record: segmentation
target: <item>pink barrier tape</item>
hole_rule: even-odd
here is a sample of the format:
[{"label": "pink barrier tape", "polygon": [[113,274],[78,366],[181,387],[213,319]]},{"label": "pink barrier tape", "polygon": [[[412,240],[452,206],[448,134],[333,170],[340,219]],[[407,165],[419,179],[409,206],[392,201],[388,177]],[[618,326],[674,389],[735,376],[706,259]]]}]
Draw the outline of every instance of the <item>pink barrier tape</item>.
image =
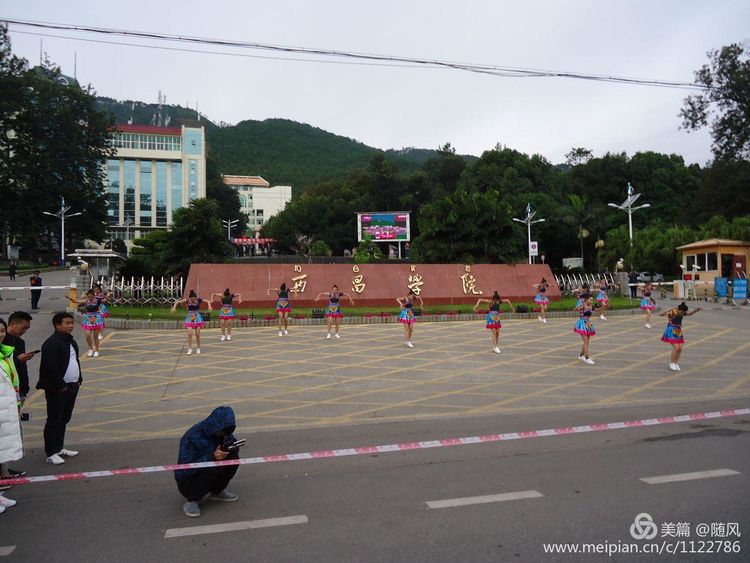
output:
[{"label": "pink barrier tape", "polygon": [[548,429],[445,439],[350,448],[265,456],[232,460],[179,464],[173,464],[147,467],[129,468],[14,478],[1,480],[3,484],[16,485],[50,481],[59,481],[82,480],[100,477],[166,472],[181,469],[196,469],[230,465],[246,465],[330,458],[446,447],[504,441],[605,431],[676,423],[715,418],[723,418],[750,414],[750,408],[743,408],[666,417]]}]

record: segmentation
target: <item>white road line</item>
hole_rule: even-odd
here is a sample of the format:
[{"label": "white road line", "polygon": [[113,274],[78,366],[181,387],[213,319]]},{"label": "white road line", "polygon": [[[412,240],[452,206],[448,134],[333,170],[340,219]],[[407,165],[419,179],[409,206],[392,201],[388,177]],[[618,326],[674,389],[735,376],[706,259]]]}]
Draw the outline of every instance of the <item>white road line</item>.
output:
[{"label": "white road line", "polygon": [[640,478],[639,480],[651,485],[700,479],[731,476],[740,474],[739,472],[729,469],[715,469],[717,470],[712,470],[666,475]]},{"label": "white road line", "polygon": [[425,504],[432,509],[446,508],[471,505],[482,504],[543,497],[543,495],[537,491],[533,490],[498,494],[440,500],[428,501]]},{"label": "white road line", "polygon": [[166,530],[164,538],[167,539],[171,538],[236,531],[251,529],[291,525],[308,523],[308,519],[306,515],[295,516],[236,522],[221,524],[169,529]]},{"label": "white road line", "polygon": [[6,556],[10,555],[15,549],[16,547],[15,545],[13,546],[0,546],[0,556]]}]

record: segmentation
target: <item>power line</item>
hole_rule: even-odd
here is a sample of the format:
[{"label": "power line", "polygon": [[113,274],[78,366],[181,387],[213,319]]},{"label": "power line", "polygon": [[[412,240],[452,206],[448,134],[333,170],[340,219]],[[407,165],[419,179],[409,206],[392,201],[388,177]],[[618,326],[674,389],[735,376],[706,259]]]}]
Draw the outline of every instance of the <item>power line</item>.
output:
[{"label": "power line", "polygon": [[[409,65],[437,68],[445,68],[502,77],[553,77],[669,88],[706,90],[705,86],[700,84],[685,82],[603,75],[565,71],[561,71],[458,62],[435,59],[427,59],[316,48],[301,47],[180,35],[58,23],[11,19],[5,18],[6,23],[14,25],[45,29],[81,32],[112,36],[113,35],[152,40],[247,49],[263,50],[286,54],[294,53],[314,57],[327,57],[349,59],[393,64],[398,63]],[[128,43],[123,45],[155,48],[159,47]],[[332,62],[316,60],[313,62]]]}]

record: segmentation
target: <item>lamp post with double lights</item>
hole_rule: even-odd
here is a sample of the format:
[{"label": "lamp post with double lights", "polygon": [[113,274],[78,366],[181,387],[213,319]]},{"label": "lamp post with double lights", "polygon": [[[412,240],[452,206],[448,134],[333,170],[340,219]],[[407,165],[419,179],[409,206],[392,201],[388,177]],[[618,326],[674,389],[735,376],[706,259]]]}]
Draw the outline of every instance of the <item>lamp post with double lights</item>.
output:
[{"label": "lamp post with double lights", "polygon": [[233,219],[235,220],[222,220],[222,225],[227,228],[228,234],[228,238],[231,242],[231,229],[237,225],[239,221],[240,220]]},{"label": "lamp post with double lights", "polygon": [[65,219],[83,214],[81,212],[71,213],[67,213],[71,208],[71,206],[65,206],[64,196],[61,196],[61,206],[59,211],[55,213],[45,211],[43,214],[59,218],[61,221],[61,242],[60,246],[61,258],[60,263],[61,267],[65,267]]},{"label": "lamp post with double lights", "polygon": [[[643,194],[637,194],[629,182],[627,188],[627,199],[620,205],[609,203],[608,206],[619,209],[628,213],[629,237],[629,242],[631,250],[632,251],[633,239],[633,234],[632,215],[636,210],[651,207],[648,203],[637,206],[632,206],[639,198]],[[632,259],[632,253],[631,251],[631,261]]]},{"label": "lamp post with double lights", "polygon": [[519,222],[527,225],[528,245],[528,261],[530,265],[532,263],[531,248],[531,237],[530,230],[531,224],[543,222],[546,220],[544,219],[539,219],[533,220],[533,218],[537,212],[532,210],[530,202],[528,203],[526,209],[526,217],[523,219],[513,218],[513,221]]}]

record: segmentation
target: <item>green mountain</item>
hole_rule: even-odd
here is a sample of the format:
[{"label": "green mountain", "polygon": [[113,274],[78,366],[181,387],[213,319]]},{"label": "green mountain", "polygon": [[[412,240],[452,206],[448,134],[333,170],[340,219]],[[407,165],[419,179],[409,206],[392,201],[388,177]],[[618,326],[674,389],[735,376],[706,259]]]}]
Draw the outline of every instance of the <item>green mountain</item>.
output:
[{"label": "green mountain", "polygon": [[[209,155],[215,162],[219,171],[224,174],[260,175],[274,185],[292,185],[298,190],[330,181],[343,179],[355,170],[366,168],[373,154],[379,150],[352,139],[334,134],[310,125],[285,119],[247,120],[232,126],[218,125],[201,116],[205,123]],[[157,113],[158,105],[135,101],[121,101],[100,97],[100,104],[113,114],[117,123],[150,124]],[[407,148],[398,150],[390,149],[382,152],[405,174],[420,170],[423,163],[436,155],[437,150]],[[163,115],[170,115],[172,125],[177,125],[182,120],[195,120],[197,115],[195,110],[176,105],[164,105]],[[473,156],[465,156],[468,163],[477,159]]]}]

